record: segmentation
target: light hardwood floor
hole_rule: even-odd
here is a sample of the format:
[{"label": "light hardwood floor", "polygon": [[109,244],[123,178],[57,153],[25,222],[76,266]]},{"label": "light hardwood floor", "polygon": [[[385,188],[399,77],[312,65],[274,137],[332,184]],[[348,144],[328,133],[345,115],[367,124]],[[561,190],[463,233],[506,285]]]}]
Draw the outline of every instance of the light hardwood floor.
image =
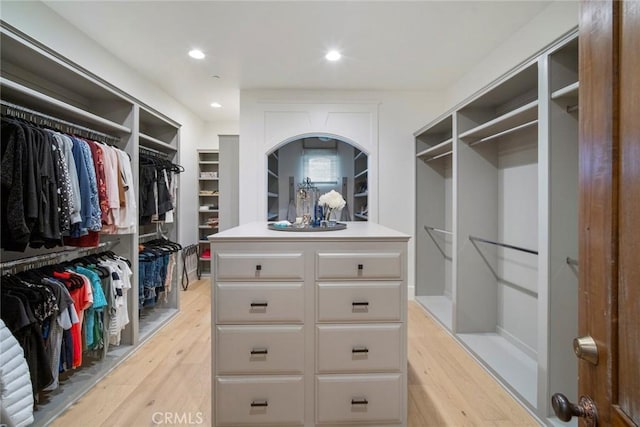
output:
[{"label": "light hardwood floor", "polygon": [[[210,286],[208,281],[202,280],[190,285],[188,291],[181,291],[181,312],[166,326],[88,393],[51,424],[56,427],[83,427],[90,426],[129,427],[161,425],[211,425],[211,361]],[[409,302],[408,341],[409,370],[408,378],[409,394],[408,425],[412,427],[435,426],[538,426],[537,422],[472,359],[453,338],[415,303]]]}]

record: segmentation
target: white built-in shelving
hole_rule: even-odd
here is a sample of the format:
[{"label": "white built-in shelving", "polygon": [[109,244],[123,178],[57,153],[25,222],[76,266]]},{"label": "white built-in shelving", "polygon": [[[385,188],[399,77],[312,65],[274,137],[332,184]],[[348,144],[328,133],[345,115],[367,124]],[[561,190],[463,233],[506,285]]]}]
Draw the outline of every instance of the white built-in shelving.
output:
[{"label": "white built-in shelving", "polygon": [[416,132],[416,300],[456,337],[502,384],[540,419],[550,425],[554,423],[550,402],[551,393],[562,392],[573,400],[578,398],[576,387],[577,365],[571,350],[572,339],[577,335],[577,268],[566,263],[567,258],[577,259],[577,210],[578,182],[577,122],[578,84],[577,36],[574,31]]},{"label": "white built-in shelving", "polygon": [[279,218],[279,204],[280,200],[279,189],[279,157],[277,150],[267,155],[267,221],[277,221]]},{"label": "white built-in shelving", "polygon": [[207,149],[200,149],[198,153],[199,174],[198,175],[198,198],[199,202],[198,217],[199,270],[201,274],[206,276],[210,275],[210,254],[207,236],[218,233],[221,218],[220,213],[220,155],[219,150]]},{"label": "white built-in shelving", "polygon": [[[2,46],[0,62],[0,85],[3,108],[22,108],[47,117],[62,131],[84,133],[88,137],[102,135],[111,144],[125,151],[130,157],[135,186],[139,189],[139,151],[145,148],[152,149],[177,163],[180,125],[127,93],[6,23],[0,24],[0,42]],[[138,227],[129,233],[100,236],[101,245],[108,244],[111,251],[130,260],[132,273],[132,288],[127,295],[130,321],[123,331],[120,345],[110,345],[105,358],[97,359],[87,356],[83,365],[70,373],[68,378],[53,392],[39,398],[34,415],[36,425],[47,425],[84,394],[135,350],[149,337],[179,312],[179,299],[175,280],[165,303],[161,303],[149,310],[139,306],[138,248],[139,237],[149,234],[144,227]],[[75,249],[52,248],[35,250],[29,249],[24,253],[1,251],[0,262],[14,261],[20,263],[33,256],[47,254],[47,260],[53,262],[73,258]],[[170,238],[177,242],[177,227],[164,227]],[[181,269],[178,265],[174,277],[179,277]],[[156,232],[158,226],[154,224],[152,232]]]},{"label": "white built-in shelving", "polygon": [[368,171],[369,173],[368,157],[366,153],[354,147],[354,155],[353,159],[354,167],[353,171],[354,175],[353,182],[353,219],[356,221],[368,221],[368,201],[369,197],[368,190]]}]

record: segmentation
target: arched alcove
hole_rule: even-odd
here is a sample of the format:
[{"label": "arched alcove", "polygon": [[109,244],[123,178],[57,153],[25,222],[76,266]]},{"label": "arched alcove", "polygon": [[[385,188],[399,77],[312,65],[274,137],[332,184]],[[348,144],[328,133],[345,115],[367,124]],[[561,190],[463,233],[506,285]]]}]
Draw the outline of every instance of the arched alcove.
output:
[{"label": "arched alcove", "polygon": [[267,169],[267,221],[287,220],[295,219],[295,192],[299,185],[308,180],[318,189],[320,195],[332,190],[340,192],[347,203],[343,211],[340,220],[347,221],[368,221],[369,186],[368,171],[369,155],[355,142],[337,135],[325,134],[308,134],[287,138],[266,154]]}]

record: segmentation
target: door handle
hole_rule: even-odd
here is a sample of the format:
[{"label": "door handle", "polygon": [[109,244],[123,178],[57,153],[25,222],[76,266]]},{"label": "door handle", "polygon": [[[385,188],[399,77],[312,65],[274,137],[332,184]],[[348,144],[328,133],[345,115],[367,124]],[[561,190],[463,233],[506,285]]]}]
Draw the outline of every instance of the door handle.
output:
[{"label": "door handle", "polygon": [[587,427],[596,427],[598,415],[595,403],[589,396],[582,396],[577,405],[569,401],[567,397],[560,393],[555,393],[551,399],[554,412],[561,421],[567,422],[571,420],[573,416],[586,419],[585,420]]}]

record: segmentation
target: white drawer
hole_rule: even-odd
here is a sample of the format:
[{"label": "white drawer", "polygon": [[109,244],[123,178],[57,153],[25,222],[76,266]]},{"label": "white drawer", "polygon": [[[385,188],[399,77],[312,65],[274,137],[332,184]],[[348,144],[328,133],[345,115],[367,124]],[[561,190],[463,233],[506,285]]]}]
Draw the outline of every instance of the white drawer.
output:
[{"label": "white drawer", "polygon": [[398,423],[402,422],[403,383],[400,374],[373,374],[369,375],[324,375],[316,377],[316,423],[322,423],[375,422]]},{"label": "white drawer", "polygon": [[262,424],[283,425],[302,425],[304,421],[304,384],[302,376],[272,376],[268,377],[216,377],[216,400],[214,413],[217,425],[258,425]]},{"label": "white drawer", "polygon": [[242,374],[275,373],[289,374],[302,373],[304,369],[304,336],[302,324],[293,326],[216,326],[216,355],[217,374]]},{"label": "white drawer", "polygon": [[401,371],[401,351],[402,347],[401,332],[401,324],[378,324],[376,325],[354,325],[350,326],[338,325],[321,325],[317,327],[317,373],[365,372]]},{"label": "white drawer", "polygon": [[317,276],[318,280],[335,279],[402,279],[402,256],[400,252],[391,252],[347,252],[343,253],[333,252],[322,252],[317,254]]},{"label": "white drawer", "polygon": [[285,323],[296,323],[304,321],[304,289],[302,283],[236,283],[217,283],[214,296],[216,321],[220,323],[255,323],[262,322]]},{"label": "white drawer", "polygon": [[318,283],[317,288],[317,318],[319,322],[328,321],[401,321],[401,282],[352,282],[350,283]]},{"label": "white drawer", "polygon": [[215,268],[215,272],[217,280],[272,280],[276,279],[285,280],[304,280],[304,258],[302,253],[239,253],[223,252],[216,254],[215,259],[216,263]]}]

